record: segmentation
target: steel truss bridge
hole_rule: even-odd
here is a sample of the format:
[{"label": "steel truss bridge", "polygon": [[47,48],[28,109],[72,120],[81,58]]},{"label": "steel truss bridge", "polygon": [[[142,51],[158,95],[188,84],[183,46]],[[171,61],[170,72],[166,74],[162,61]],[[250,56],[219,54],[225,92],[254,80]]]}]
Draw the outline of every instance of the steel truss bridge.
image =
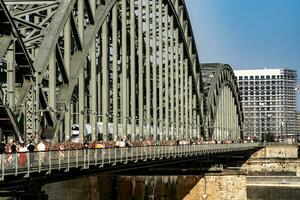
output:
[{"label": "steel truss bridge", "polygon": [[0,0],[0,74],[1,78],[0,103],[0,120],[1,134],[5,136],[15,135],[21,141],[27,141],[37,136],[44,135],[51,138],[56,142],[71,139],[71,125],[79,124],[81,141],[86,140],[84,128],[87,123],[91,125],[91,140],[103,139],[104,141],[121,139],[137,140],[149,138],[156,140],[196,139],[237,140],[242,137],[241,126],[243,119],[236,79],[230,66],[222,64],[200,64],[191,24],[184,0]]}]

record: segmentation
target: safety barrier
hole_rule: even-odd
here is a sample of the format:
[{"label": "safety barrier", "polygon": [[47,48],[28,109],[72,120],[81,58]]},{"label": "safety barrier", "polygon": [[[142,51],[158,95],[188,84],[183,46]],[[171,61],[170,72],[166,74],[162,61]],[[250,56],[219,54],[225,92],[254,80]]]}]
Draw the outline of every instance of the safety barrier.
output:
[{"label": "safety barrier", "polygon": [[28,177],[33,173],[46,173],[50,174],[54,170],[63,170],[67,172],[72,168],[89,169],[91,166],[96,167],[102,167],[111,166],[119,164],[125,165],[131,162],[150,162],[156,160],[166,160],[171,158],[190,157],[211,154],[213,154],[247,150],[263,146],[259,143],[235,143],[231,144],[196,144],[188,145],[166,146],[150,146],[134,147],[114,148],[92,149],[80,149],[60,151],[54,150],[42,152],[40,151],[32,152],[21,152],[13,154],[1,154],[1,180],[4,180],[5,176],[12,175],[18,176],[19,175],[24,175],[24,177]]}]

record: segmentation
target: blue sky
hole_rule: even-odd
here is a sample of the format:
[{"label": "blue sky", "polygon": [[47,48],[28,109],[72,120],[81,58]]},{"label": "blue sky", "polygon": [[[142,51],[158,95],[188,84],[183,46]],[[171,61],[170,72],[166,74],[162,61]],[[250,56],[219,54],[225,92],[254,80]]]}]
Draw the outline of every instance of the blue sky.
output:
[{"label": "blue sky", "polygon": [[[186,2],[191,20],[199,54],[200,62],[218,62],[230,64],[235,69],[272,68],[287,68],[296,69],[299,83],[300,69],[300,0],[186,0]],[[297,102],[297,109],[300,110],[300,95],[298,95]]]}]

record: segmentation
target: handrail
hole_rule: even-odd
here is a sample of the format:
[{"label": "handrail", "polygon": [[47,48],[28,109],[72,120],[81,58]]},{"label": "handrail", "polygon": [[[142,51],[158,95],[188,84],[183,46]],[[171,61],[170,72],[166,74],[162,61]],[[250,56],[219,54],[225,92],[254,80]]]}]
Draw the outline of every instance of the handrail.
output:
[{"label": "handrail", "polygon": [[49,174],[54,170],[63,170],[68,171],[72,168],[88,169],[96,166],[101,167],[117,165],[125,165],[133,162],[138,163],[151,162],[155,160],[165,160],[177,158],[192,157],[210,154],[249,150],[254,148],[261,147],[261,143],[234,143],[230,144],[207,144],[175,145],[133,147],[113,148],[91,149],[58,150],[42,151],[28,152],[8,153],[0,154],[1,170],[0,175],[1,173],[0,181],[10,175],[24,175],[24,177],[29,177],[31,173],[42,173],[46,172]]}]

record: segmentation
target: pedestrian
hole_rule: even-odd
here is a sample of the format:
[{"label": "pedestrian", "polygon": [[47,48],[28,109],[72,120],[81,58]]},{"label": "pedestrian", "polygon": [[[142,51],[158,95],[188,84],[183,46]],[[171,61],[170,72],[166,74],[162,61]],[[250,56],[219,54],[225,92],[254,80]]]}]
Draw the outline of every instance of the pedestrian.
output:
[{"label": "pedestrian", "polygon": [[62,160],[64,159],[64,151],[65,147],[64,144],[60,144],[59,149],[59,159]]},{"label": "pedestrian", "polygon": [[19,149],[19,165],[20,167],[24,167],[27,160],[27,156],[26,152],[28,151],[25,145],[25,143],[21,143],[21,145]]},{"label": "pedestrian", "polygon": [[29,144],[28,144],[27,148],[29,152],[29,156],[30,166],[32,166],[34,162],[34,154],[35,146],[32,142],[32,141],[31,139]]},{"label": "pedestrian", "polygon": [[43,144],[43,140],[40,140],[40,141],[37,146],[37,150],[39,151],[39,163],[43,164],[44,162],[45,153],[46,147],[44,143]]}]

